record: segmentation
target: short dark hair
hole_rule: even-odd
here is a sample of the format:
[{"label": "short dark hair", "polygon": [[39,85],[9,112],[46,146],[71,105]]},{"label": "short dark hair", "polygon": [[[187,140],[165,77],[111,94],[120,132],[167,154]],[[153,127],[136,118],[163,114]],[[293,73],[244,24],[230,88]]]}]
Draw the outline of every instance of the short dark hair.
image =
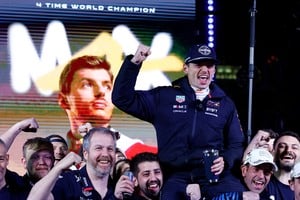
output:
[{"label": "short dark hair", "polygon": [[139,172],[139,170],[138,165],[143,162],[158,162],[159,164],[159,160],[157,154],[150,152],[141,152],[143,153],[136,154],[131,160],[130,165],[130,169],[136,177]]},{"label": "short dark hair", "polygon": [[64,68],[60,75],[59,84],[59,90],[64,94],[69,94],[71,86],[75,72],[81,69],[105,69],[109,73],[111,80],[112,83],[113,81],[113,75],[111,71],[110,72],[111,67],[110,65],[105,59],[98,56],[90,56],[87,55],[72,59]]},{"label": "short dark hair", "polygon": [[130,167],[130,160],[126,158],[125,159],[121,159],[115,162],[113,169],[112,177],[115,184],[116,184],[122,174],[122,170],[121,167],[117,166],[121,163],[122,163],[122,165],[127,163]]},{"label": "short dark hair", "polygon": [[300,144],[300,137],[298,133],[291,131],[285,131],[283,132],[278,135],[279,136],[275,138],[273,146],[275,148],[276,145],[279,139],[280,138],[284,136],[290,136],[296,138]]}]

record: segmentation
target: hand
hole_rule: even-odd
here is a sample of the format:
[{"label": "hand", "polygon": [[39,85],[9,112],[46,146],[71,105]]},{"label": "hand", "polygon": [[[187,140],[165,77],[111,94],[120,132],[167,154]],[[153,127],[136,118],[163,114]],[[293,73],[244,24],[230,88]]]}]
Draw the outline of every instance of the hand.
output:
[{"label": "hand", "polygon": [[248,192],[243,192],[243,200],[259,200],[260,198],[259,194],[251,191],[246,191]]},{"label": "hand", "polygon": [[116,183],[114,195],[117,199],[123,199],[123,193],[126,192],[132,194],[134,191],[134,182],[130,180],[128,176],[124,175],[122,175],[119,179],[117,183]]},{"label": "hand", "polygon": [[23,120],[19,122],[19,130],[21,130],[25,132],[37,132],[37,130],[39,127],[38,123],[35,118],[29,118],[24,120]]},{"label": "hand", "polygon": [[79,126],[78,131],[83,138],[89,131],[89,130],[93,128],[91,124],[92,123],[86,122],[88,123],[82,124],[83,125]]},{"label": "hand", "polygon": [[138,47],[138,48],[135,54],[131,60],[131,62],[132,62],[138,65],[139,64],[141,63],[151,54],[150,47],[142,44],[141,43]]},{"label": "hand", "polygon": [[211,168],[211,171],[215,173],[215,175],[220,175],[224,169],[224,161],[223,157],[220,157],[216,159],[213,161],[213,164]]},{"label": "hand", "polygon": [[63,159],[58,162],[57,163],[54,167],[62,171],[63,170],[69,168],[70,166],[78,164],[82,162],[82,158],[77,154],[73,152],[69,152]]},{"label": "hand", "polygon": [[200,200],[201,196],[201,193],[199,184],[189,184],[186,189],[186,193],[190,198],[190,200]]}]

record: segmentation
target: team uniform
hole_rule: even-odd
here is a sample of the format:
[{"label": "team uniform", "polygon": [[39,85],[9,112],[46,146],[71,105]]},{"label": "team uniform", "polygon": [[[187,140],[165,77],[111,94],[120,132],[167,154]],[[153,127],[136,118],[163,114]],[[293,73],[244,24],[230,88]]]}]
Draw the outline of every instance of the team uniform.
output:
[{"label": "team uniform", "polygon": [[[187,77],[183,77],[173,82],[171,86],[158,87],[148,91],[135,91],[134,88],[141,64],[137,65],[131,62],[132,56],[127,56],[122,66],[116,79],[112,95],[113,102],[117,107],[125,112],[145,121],[152,123],[156,130],[158,147],[158,155],[164,170],[164,175],[167,179],[164,185],[163,193],[169,190],[173,194],[177,191],[185,191],[186,184],[197,182],[201,184],[205,181],[205,176],[203,164],[203,150],[211,148],[218,149],[225,162],[225,175],[236,164],[240,165],[245,143],[245,137],[242,131],[235,106],[232,100],[213,82],[210,86],[210,93],[201,101],[196,99],[196,93],[189,84]],[[178,198],[175,193],[174,199]]]},{"label": "team uniform", "polygon": [[85,200],[93,200],[97,199],[101,200],[115,200],[113,187],[108,184],[108,189],[106,194],[104,198],[102,199],[100,194],[95,190],[89,178],[86,169],[86,165],[79,170],[73,170],[65,172],[60,176],[55,185],[52,191],[55,200],[72,200],[76,199]]},{"label": "team uniform", "polygon": [[23,200],[27,199],[28,193],[29,195],[30,189],[26,190],[22,177],[18,175],[18,174],[7,169],[6,172],[5,176],[6,184],[3,188],[0,189],[0,199],[10,200]]}]

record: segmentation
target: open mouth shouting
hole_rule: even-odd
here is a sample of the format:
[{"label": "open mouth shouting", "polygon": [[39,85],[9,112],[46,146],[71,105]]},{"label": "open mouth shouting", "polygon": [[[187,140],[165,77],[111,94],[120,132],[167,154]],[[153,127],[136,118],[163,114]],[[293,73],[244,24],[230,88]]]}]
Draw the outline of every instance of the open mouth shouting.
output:
[{"label": "open mouth shouting", "polygon": [[252,182],[252,184],[254,187],[254,189],[259,191],[264,189],[265,183],[266,183],[265,180],[259,179],[255,180],[255,178]]}]

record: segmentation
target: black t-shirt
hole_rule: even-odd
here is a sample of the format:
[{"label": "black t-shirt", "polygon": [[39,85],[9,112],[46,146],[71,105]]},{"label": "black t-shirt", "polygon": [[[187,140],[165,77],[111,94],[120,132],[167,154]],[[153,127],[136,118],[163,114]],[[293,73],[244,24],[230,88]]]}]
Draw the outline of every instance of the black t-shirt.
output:
[{"label": "black t-shirt", "polygon": [[26,200],[29,193],[31,188],[26,187],[25,181],[24,181],[23,177],[19,175],[15,172],[11,171],[7,169],[6,171],[5,178],[6,184],[0,191],[0,199],[11,200],[24,200],[22,199]]},{"label": "black t-shirt", "polygon": [[290,200],[294,199],[294,192],[290,189],[289,185],[284,184],[277,179],[274,175],[272,175],[269,183],[268,184],[266,189],[268,193],[272,196],[273,196],[273,199],[280,200]]}]

